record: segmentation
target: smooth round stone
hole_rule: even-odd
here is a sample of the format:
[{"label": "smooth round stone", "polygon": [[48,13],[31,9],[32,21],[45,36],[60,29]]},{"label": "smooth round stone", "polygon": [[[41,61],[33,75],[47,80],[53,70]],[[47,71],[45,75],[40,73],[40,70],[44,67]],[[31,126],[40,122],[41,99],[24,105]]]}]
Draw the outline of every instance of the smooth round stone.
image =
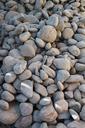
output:
[{"label": "smooth round stone", "polygon": [[37,39],[35,40],[38,47],[43,48],[45,47],[45,42],[39,38],[35,38]]},{"label": "smooth round stone", "polygon": [[40,70],[40,77],[43,81],[44,80],[48,79],[48,75],[47,74],[44,70]]},{"label": "smooth round stone", "polygon": [[27,101],[27,97],[22,94],[20,94],[16,96],[16,99],[17,101],[22,103]]},{"label": "smooth round stone", "polygon": [[38,93],[34,92],[33,91],[33,95],[31,99],[30,97],[29,100],[32,104],[37,104],[38,103],[40,99],[40,95]]},{"label": "smooth round stone", "polygon": [[60,53],[59,49],[55,48],[53,48],[49,49],[46,53],[47,55],[52,56],[56,56],[60,54]]},{"label": "smooth round stone", "polygon": [[65,28],[63,32],[63,35],[64,39],[68,39],[72,38],[72,37],[74,34],[73,30],[70,28]]},{"label": "smooth round stone", "polygon": [[0,108],[4,110],[8,110],[9,109],[9,105],[8,102],[7,102],[4,100],[0,100]]},{"label": "smooth round stone", "polygon": [[52,47],[50,43],[48,43],[45,45],[45,49],[48,50]]},{"label": "smooth round stone", "polygon": [[81,118],[84,122],[85,120],[85,105],[84,105],[81,110],[80,115]]},{"label": "smooth round stone", "polygon": [[56,101],[63,99],[64,99],[64,93],[62,91],[58,91],[54,93],[53,96],[53,100]]},{"label": "smooth round stone", "polygon": [[39,104],[43,106],[48,105],[51,103],[51,98],[49,97],[44,97],[46,98],[42,98],[39,103]]},{"label": "smooth round stone", "polygon": [[15,99],[14,94],[13,96],[10,92],[6,91],[3,91],[1,95],[1,98],[9,102],[11,102]]},{"label": "smooth round stone", "polygon": [[72,116],[73,119],[77,121],[81,119],[80,118],[78,114],[75,110],[71,109],[69,111],[71,116]]},{"label": "smooth round stone", "polygon": [[33,105],[30,103],[21,103],[19,107],[20,109],[21,115],[24,116],[28,116],[32,114],[33,109]]},{"label": "smooth round stone", "polygon": [[76,57],[80,55],[80,50],[77,46],[73,45],[69,47],[68,46],[68,50],[73,56],[77,56]]},{"label": "smooth round stone", "polygon": [[18,63],[14,65],[13,69],[15,73],[16,74],[20,74],[26,69],[27,63],[26,61],[22,61],[21,63]]},{"label": "smooth round stone", "polygon": [[56,126],[56,128],[68,128],[64,125],[66,124],[60,123],[59,122]]},{"label": "smooth round stone", "polygon": [[[55,41],[57,37],[57,33],[56,29],[52,26],[48,25],[46,25],[42,27],[38,33],[38,35],[36,35],[44,41],[49,42],[51,43]],[[51,35],[51,36],[50,37],[50,35]]]},{"label": "smooth round stone", "polygon": [[13,72],[9,72],[5,74],[5,81],[8,83],[12,83],[16,78],[16,74]]},{"label": "smooth round stone", "polygon": [[79,89],[80,91],[85,93],[85,84],[83,84],[79,86]]},{"label": "smooth round stone", "polygon": [[16,122],[16,121],[19,117],[20,116],[19,111],[18,105],[16,104],[17,105],[11,104],[8,110],[5,111],[5,110],[0,109],[0,122],[4,124],[8,124],[6,125],[11,124],[12,124]]},{"label": "smooth round stone", "polygon": [[5,83],[3,85],[4,90],[5,90],[11,93],[16,94],[16,90],[15,89],[11,84]]},{"label": "smooth round stone", "polygon": [[30,37],[31,36],[30,32],[25,32],[19,35],[19,37],[20,41],[23,42],[27,41]]}]

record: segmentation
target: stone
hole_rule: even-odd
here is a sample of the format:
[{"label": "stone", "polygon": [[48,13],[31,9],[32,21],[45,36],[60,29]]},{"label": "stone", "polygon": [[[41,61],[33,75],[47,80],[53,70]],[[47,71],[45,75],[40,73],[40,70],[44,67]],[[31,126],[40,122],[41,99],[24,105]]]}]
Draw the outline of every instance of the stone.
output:
[{"label": "stone", "polygon": [[36,82],[38,83],[42,83],[43,82],[40,77],[36,75],[32,75],[32,79]]},{"label": "stone", "polygon": [[74,37],[76,40],[80,42],[81,41],[85,41],[85,36],[82,34],[75,34]]},{"label": "stone", "polygon": [[47,123],[42,123],[40,126],[40,128],[48,128]]},{"label": "stone", "polygon": [[63,37],[64,39],[68,39],[72,38],[72,37],[74,34],[73,30],[70,28],[65,28],[63,32]]},{"label": "stone", "polygon": [[65,93],[65,98],[68,99],[72,99],[73,97],[73,91],[65,91],[64,95]]},{"label": "stone", "polygon": [[14,65],[13,69],[15,74],[20,74],[26,69],[27,63],[26,61],[22,61],[21,63],[18,63]]},{"label": "stone", "polygon": [[81,99],[81,93],[79,89],[77,89],[75,90],[73,96],[74,94],[74,99],[78,101],[82,100]]},{"label": "stone", "polygon": [[9,102],[15,101],[13,100],[15,99],[14,95],[7,91],[3,91],[1,95],[1,98]]},{"label": "stone", "polygon": [[68,111],[68,102],[66,100],[62,99],[57,101],[54,103],[55,108],[58,113],[62,113],[63,112]]},{"label": "stone", "polygon": [[29,100],[32,104],[37,104],[38,103],[40,99],[40,95],[38,93],[34,92],[33,91],[33,95],[31,99],[30,97]]},{"label": "stone", "polygon": [[81,128],[80,127],[84,128],[85,126],[85,122],[80,120],[81,121],[73,121],[69,123],[68,123],[67,127],[70,128],[75,128],[73,127],[77,128]]},{"label": "stone", "polygon": [[16,99],[17,101],[22,103],[27,101],[27,97],[22,94],[18,94],[16,97]]},{"label": "stone", "polygon": [[70,75],[68,71],[64,70],[58,70],[56,80],[62,82],[62,83],[66,81],[66,79],[68,79]]},{"label": "stone", "polygon": [[58,25],[59,21],[59,19],[57,14],[52,14],[54,15],[50,16],[46,23],[48,24],[46,25],[50,25],[55,27],[55,29]]},{"label": "stone", "polygon": [[9,52],[9,56],[11,56],[18,59],[23,59],[23,58],[20,54],[19,50],[14,48],[15,49],[10,50]]},{"label": "stone", "polygon": [[65,124],[61,123],[58,123],[56,126],[56,128],[67,128]]},{"label": "stone", "polygon": [[48,77],[47,73],[43,70],[41,68],[40,73],[40,77],[43,81],[44,80],[48,79]]},{"label": "stone", "polygon": [[31,98],[33,95],[33,81],[29,80],[24,80],[26,81],[21,82],[21,88],[20,86],[21,93],[25,95],[27,98]]},{"label": "stone", "polygon": [[47,86],[47,90],[48,94],[52,94],[57,91],[57,86],[54,84],[49,84],[51,85]]},{"label": "stone", "polygon": [[75,65],[76,70],[81,72],[85,70],[85,64],[77,63]]},{"label": "stone", "polygon": [[85,93],[85,84],[83,84],[79,86],[79,90],[84,93]]},{"label": "stone", "polygon": [[68,107],[74,110],[79,113],[81,109],[81,105],[78,101],[72,100],[70,100],[68,105],[70,106]]},{"label": "stone", "polygon": [[58,69],[64,70],[68,70],[69,71],[71,67],[71,63],[69,59],[67,58],[58,58],[54,59],[53,63],[56,67]]},{"label": "stone", "polygon": [[5,82],[10,83],[14,82],[14,81],[16,78],[16,74],[13,72],[9,72],[5,74]]},{"label": "stone", "polygon": [[48,94],[47,90],[46,89],[43,85],[36,83],[35,83],[34,87],[36,92],[43,96],[47,96]]},{"label": "stone", "polygon": [[23,42],[27,41],[31,36],[30,32],[25,32],[19,35],[19,37],[20,41]]},{"label": "stone", "polygon": [[84,48],[85,48],[85,41],[78,41],[80,42],[76,43],[76,46],[81,49]]},{"label": "stone", "polygon": [[57,84],[58,89],[61,91],[65,90],[64,89],[64,84],[63,86],[62,82],[58,81]]},{"label": "stone", "polygon": [[69,109],[70,114],[73,119],[77,121],[81,119],[80,118],[77,112],[72,109]]},{"label": "stone", "polygon": [[53,94],[53,99],[55,103],[56,101],[64,99],[64,93],[62,91],[58,91]]},{"label": "stone", "polygon": [[54,84],[54,80],[52,78],[48,78],[48,79],[44,81],[44,85],[47,86],[53,84]]},{"label": "stone", "polygon": [[6,101],[1,99],[0,102],[0,109],[7,110],[9,109],[9,105],[7,101],[6,103]]},{"label": "stone", "polygon": [[49,49],[46,53],[47,55],[52,56],[56,56],[60,54],[60,51],[56,48],[53,48]]},{"label": "stone", "polygon": [[45,42],[39,38],[35,38],[37,39],[35,40],[38,47],[43,48],[45,47]]},{"label": "stone", "polygon": [[5,111],[5,110],[0,109],[0,122],[7,125],[10,124],[8,125],[15,123],[15,122],[19,117],[20,116],[18,107],[17,103],[16,105],[12,104],[13,105],[10,105],[9,109]]},{"label": "stone", "polygon": [[82,82],[83,80],[83,76],[78,74],[74,74],[76,75],[70,75],[70,76],[66,81],[67,83],[71,83]]},{"label": "stone", "polygon": [[[37,36],[43,40],[43,41],[50,42],[51,43],[55,41],[57,37],[57,33],[56,29],[52,26],[48,25],[44,25],[46,26],[43,26],[43,28],[41,28],[37,35]],[[51,36],[50,37],[50,35],[51,35]]]},{"label": "stone", "polygon": [[83,107],[82,105],[81,113],[80,111],[80,116],[83,121],[85,121],[85,105]]},{"label": "stone", "polygon": [[21,81],[26,80],[30,78],[31,78],[32,74],[30,70],[26,69],[23,73],[19,75],[19,78]]},{"label": "stone", "polygon": [[49,105],[44,107],[40,110],[39,115],[41,121],[50,122],[54,121],[57,117],[58,115],[53,106],[51,105]]},{"label": "stone", "polygon": [[51,98],[49,97],[44,97],[46,98],[42,98],[39,103],[40,105],[45,106],[50,104],[51,102]]},{"label": "stone", "polygon": [[32,115],[28,115],[30,116],[24,116],[26,117],[21,116],[20,119],[19,117],[15,124],[15,127],[18,128],[25,128],[31,125],[32,123]]},{"label": "stone", "polygon": [[80,50],[77,46],[73,45],[69,47],[68,50],[72,55],[76,57],[80,55]]},{"label": "stone", "polygon": [[43,65],[42,68],[48,75],[49,77],[54,78],[55,78],[55,71],[46,65]]},{"label": "stone", "polygon": [[28,116],[32,114],[33,110],[33,105],[30,103],[22,103],[19,105],[20,111],[22,116]]},{"label": "stone", "polygon": [[16,90],[15,89],[11,84],[5,83],[3,85],[4,90],[5,90],[11,93],[16,94]]},{"label": "stone", "polygon": [[68,44],[71,45],[76,45],[77,47],[77,43],[78,43],[75,39],[71,38],[69,39],[68,40]]}]

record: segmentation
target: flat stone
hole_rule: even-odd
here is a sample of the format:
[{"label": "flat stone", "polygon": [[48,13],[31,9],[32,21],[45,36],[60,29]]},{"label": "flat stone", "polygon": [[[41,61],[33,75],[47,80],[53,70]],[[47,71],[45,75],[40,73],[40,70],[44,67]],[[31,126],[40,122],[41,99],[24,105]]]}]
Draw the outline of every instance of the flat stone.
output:
[{"label": "flat stone", "polygon": [[78,41],[80,42],[76,43],[76,46],[81,49],[81,48],[85,48],[85,41]]},{"label": "flat stone", "polygon": [[4,100],[0,100],[0,109],[7,110],[9,109],[9,105],[8,102],[7,102]]},{"label": "flat stone", "polygon": [[9,72],[5,74],[5,82],[10,83],[12,83],[16,78],[16,74],[13,72]]},{"label": "flat stone", "polygon": [[22,94],[20,94],[16,96],[16,99],[17,101],[22,103],[27,101],[27,97]]},{"label": "flat stone", "polygon": [[15,123],[15,122],[19,117],[20,116],[19,112],[18,105],[11,105],[9,109],[5,111],[5,110],[0,109],[0,122],[4,124],[11,124]]},{"label": "flat stone", "polygon": [[48,105],[51,103],[51,98],[49,97],[44,97],[46,98],[42,98],[39,103],[39,104],[43,106]]},{"label": "flat stone", "polygon": [[68,50],[73,56],[77,56],[76,57],[80,55],[80,50],[77,46],[73,45],[69,47],[68,46]]},{"label": "flat stone", "polygon": [[39,38],[35,38],[37,39],[35,40],[38,47],[43,48],[45,47],[45,42]]},{"label": "flat stone", "polygon": [[22,116],[28,116],[32,114],[33,110],[33,105],[30,103],[22,103],[19,105],[20,111]]},{"label": "flat stone", "polygon": [[59,100],[64,99],[64,93],[62,91],[58,91],[53,94],[53,98],[54,102]]},{"label": "flat stone", "polygon": [[46,53],[47,55],[52,56],[56,56],[60,54],[60,50],[59,52],[58,48],[53,48],[49,49]]},{"label": "flat stone", "polygon": [[5,90],[11,93],[16,94],[16,90],[15,89],[11,84],[5,83],[3,85],[4,90]]},{"label": "flat stone", "polygon": [[85,84],[83,84],[79,86],[79,90],[84,93],[85,93]]},{"label": "flat stone", "polygon": [[81,118],[84,122],[85,120],[85,105],[84,105],[81,110],[80,115]]},{"label": "flat stone", "polygon": [[67,128],[75,128],[73,127],[78,128],[85,128],[85,122],[80,120],[81,121],[74,121],[70,122],[67,126]]},{"label": "flat stone", "polygon": [[31,98],[33,95],[33,81],[29,80],[26,80],[22,82],[21,81],[21,85],[20,89],[23,95],[24,94],[27,98]]},{"label": "flat stone", "polygon": [[85,41],[85,36],[82,34],[75,34],[74,37],[77,41]]},{"label": "flat stone", "polygon": [[56,128],[67,128],[65,124],[61,123],[58,123],[56,126]]},{"label": "flat stone", "polygon": [[75,65],[76,70],[81,72],[84,71],[85,71],[85,64],[77,63]]},{"label": "flat stone", "polygon": [[25,32],[19,35],[19,37],[20,41],[23,42],[27,41],[30,37],[31,36],[30,32]]},{"label": "flat stone", "polygon": [[32,79],[36,82],[38,83],[42,83],[43,82],[41,78],[40,77],[36,75],[32,75]]},{"label": "flat stone", "polygon": [[43,81],[44,80],[48,79],[48,75],[47,74],[44,70],[40,70],[40,77]]},{"label": "flat stone", "polygon": [[81,75],[76,74],[74,75],[70,75],[70,77],[65,81],[68,83],[73,83],[76,82],[74,83],[78,82],[82,82],[83,80],[83,76]]},{"label": "flat stone", "polygon": [[[43,41],[50,42],[51,43],[55,41],[57,37],[57,33],[56,29],[52,26],[48,25],[44,25],[46,26],[42,26],[44,27],[39,30],[41,31],[39,31],[37,36],[43,40]],[[50,37],[50,35],[51,35],[51,36]]]},{"label": "flat stone", "polygon": [[62,82],[62,83],[66,81],[66,79],[68,79],[70,75],[68,71],[64,70],[58,70],[56,80]]},{"label": "flat stone", "polygon": [[57,91],[57,87],[56,84],[49,84],[51,85],[47,86],[47,90],[48,94],[52,94],[56,92]]},{"label": "flat stone", "polygon": [[63,35],[64,39],[68,39],[72,38],[72,37],[74,34],[73,30],[70,28],[65,28],[63,32]]},{"label": "flat stone", "polygon": [[72,109],[69,110],[69,111],[72,118],[77,121],[81,119],[80,118],[77,112]]},{"label": "flat stone", "polygon": [[29,100],[32,104],[37,104],[38,103],[40,99],[40,95],[38,93],[34,92],[33,91],[33,95],[31,99],[30,97]]}]

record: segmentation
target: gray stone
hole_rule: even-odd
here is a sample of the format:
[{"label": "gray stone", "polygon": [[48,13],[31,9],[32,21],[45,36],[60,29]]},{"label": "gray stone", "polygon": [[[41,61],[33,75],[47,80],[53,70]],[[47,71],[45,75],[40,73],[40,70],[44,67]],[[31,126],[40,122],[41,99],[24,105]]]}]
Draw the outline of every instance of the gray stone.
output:
[{"label": "gray stone", "polygon": [[66,100],[62,99],[60,100],[59,100],[54,103],[56,111],[59,113],[61,113],[67,111],[68,111],[68,102]]},{"label": "gray stone", "polygon": [[43,81],[44,80],[48,79],[48,77],[47,73],[43,70],[41,68],[40,73],[40,77]]},{"label": "gray stone", "polygon": [[82,34],[75,34],[74,37],[77,41],[85,41],[85,36]]},{"label": "gray stone", "polygon": [[33,91],[33,95],[31,99],[30,97],[29,100],[32,104],[37,104],[38,103],[40,99],[40,95],[38,93],[34,92]]},{"label": "gray stone", "polygon": [[21,63],[18,63],[14,65],[13,69],[15,74],[20,74],[26,69],[27,63],[26,61],[22,61]]},{"label": "gray stone", "polygon": [[70,77],[65,81],[68,83],[75,83],[78,82],[76,83],[81,82],[84,80],[82,75],[76,74],[74,75],[70,75]]},{"label": "gray stone", "polygon": [[85,128],[85,122],[83,121],[73,121],[69,123],[68,123],[67,127],[70,128]]},{"label": "gray stone", "polygon": [[24,80],[26,81],[21,82],[21,88],[20,86],[21,93],[25,95],[27,98],[31,98],[33,95],[33,81],[29,80]]},{"label": "gray stone", "polygon": [[84,93],[85,93],[85,84],[83,84],[79,86],[79,90]]},{"label": "gray stone", "polygon": [[38,47],[43,48],[45,47],[45,42],[39,38],[36,38],[36,43]]},{"label": "gray stone", "polygon": [[40,126],[40,128],[48,128],[47,123],[42,123]]},{"label": "gray stone", "polygon": [[57,90],[57,86],[54,84],[49,84],[51,85],[47,86],[47,90],[48,94],[52,94],[56,92]]},{"label": "gray stone", "polygon": [[62,83],[66,81],[66,79],[68,79],[70,75],[68,71],[64,70],[59,70],[57,73],[57,75],[56,80],[62,82]]},{"label": "gray stone", "polygon": [[32,79],[36,82],[38,83],[42,83],[43,82],[40,77],[36,75],[32,75]]},{"label": "gray stone", "polygon": [[63,35],[64,39],[68,39],[72,38],[72,37],[74,34],[73,30],[70,28],[65,28],[63,32]]},{"label": "gray stone", "polygon": [[76,44],[77,47],[81,49],[81,48],[85,48],[85,41],[81,40],[83,41],[80,41],[77,43]]},{"label": "gray stone", "polygon": [[53,98],[54,102],[59,100],[64,99],[64,93],[62,91],[58,91],[53,94]]},{"label": "gray stone", "polygon": [[1,95],[1,98],[9,102],[11,102],[15,99],[14,95],[7,91],[3,91]]},{"label": "gray stone", "polygon": [[58,89],[61,91],[65,90],[64,89],[64,85],[59,81],[58,80],[57,85]]},{"label": "gray stone", "polygon": [[68,106],[69,104],[69,108],[70,108],[76,111],[76,112],[80,112],[81,108],[81,104],[77,101],[76,102],[73,98],[73,100],[70,100]]},{"label": "gray stone", "polygon": [[16,94],[16,90],[15,89],[11,84],[5,83],[3,85],[4,90],[9,91],[11,93]]},{"label": "gray stone", "polygon": [[76,70],[81,72],[85,70],[85,64],[77,63],[75,65]]},{"label": "gray stone", "polygon": [[4,100],[0,100],[0,108],[4,110],[8,110],[9,109],[9,105],[8,102],[7,102]]},{"label": "gray stone", "polygon": [[33,110],[33,105],[30,103],[22,103],[19,105],[20,111],[22,116],[28,116],[32,114]]},{"label": "gray stone", "polygon": [[31,36],[30,32],[25,32],[19,35],[19,37],[20,41],[23,42],[27,41],[30,37]]},{"label": "gray stone", "polygon": [[73,97],[73,91],[65,91],[64,95],[65,93],[65,98],[68,99],[72,99]]},{"label": "gray stone", "polygon": [[[37,36],[43,40],[43,41],[50,42],[51,43],[55,41],[57,37],[57,33],[56,29],[52,26],[48,25],[46,25],[42,27],[38,33]],[[51,36],[50,37],[50,35],[51,35]]]},{"label": "gray stone", "polygon": [[27,97],[22,94],[20,94],[16,96],[16,99],[17,101],[22,103],[27,101]]},{"label": "gray stone", "polygon": [[81,110],[80,115],[81,118],[84,122],[85,120],[85,105],[84,105]]},{"label": "gray stone", "polygon": [[16,74],[13,72],[9,72],[5,74],[5,82],[10,83],[14,82],[14,81],[16,78]]},{"label": "gray stone", "polygon": [[54,84],[54,80],[52,78],[48,78],[48,79],[44,81],[44,85],[47,86],[53,84]]},{"label": "gray stone", "polygon": [[69,109],[70,114],[73,119],[77,121],[81,119],[80,118],[78,114],[75,110],[71,109]]},{"label": "gray stone", "polygon": [[19,50],[14,48],[15,49],[10,50],[9,52],[9,56],[11,56],[18,59],[23,59],[23,58],[20,54]]},{"label": "gray stone", "polygon": [[51,98],[49,97],[44,97],[46,98],[42,98],[39,103],[39,104],[43,106],[48,105],[51,103]]},{"label": "gray stone", "polygon": [[59,52],[58,48],[53,48],[49,49],[46,53],[47,55],[52,56],[56,56],[60,54],[60,50]]},{"label": "gray stone", "polygon": [[79,89],[77,89],[75,90],[73,96],[74,94],[74,99],[78,101],[82,100],[81,99],[81,93]]},{"label": "gray stone", "polygon": [[56,128],[67,128],[65,124],[61,123],[58,123],[56,126]]},{"label": "gray stone", "polygon": [[77,46],[73,45],[69,47],[68,46],[68,51],[74,56],[76,57],[80,55],[80,50]]}]

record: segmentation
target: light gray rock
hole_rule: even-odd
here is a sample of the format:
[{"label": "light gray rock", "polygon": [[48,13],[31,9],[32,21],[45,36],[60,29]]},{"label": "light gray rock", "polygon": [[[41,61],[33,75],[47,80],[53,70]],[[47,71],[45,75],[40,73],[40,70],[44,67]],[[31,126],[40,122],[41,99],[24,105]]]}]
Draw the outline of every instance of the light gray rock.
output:
[{"label": "light gray rock", "polygon": [[3,91],[1,95],[1,98],[9,102],[15,101],[13,100],[15,99],[14,95],[7,91]]},{"label": "light gray rock", "polygon": [[73,30],[70,28],[65,28],[63,32],[63,37],[64,39],[68,39],[72,38],[72,37],[74,34]]},{"label": "light gray rock", "polygon": [[40,77],[36,75],[32,75],[32,79],[36,82],[38,83],[42,83],[43,82],[41,78]]},{"label": "light gray rock", "polygon": [[35,40],[38,47],[43,48],[45,47],[45,42],[39,38],[35,38],[37,39]]},{"label": "light gray rock", "polygon": [[73,119],[77,121],[81,119],[80,118],[77,112],[72,109],[69,109],[70,114]]},{"label": "light gray rock", "polygon": [[[42,27],[38,33],[37,36],[43,40],[43,41],[50,42],[51,43],[55,41],[57,37],[57,33],[56,29],[52,26],[48,25],[46,25]],[[50,35],[51,35],[51,36],[50,37]]]},{"label": "light gray rock", "polygon": [[58,89],[61,91],[65,90],[64,89],[64,84],[63,86],[62,82],[58,81],[57,84]]},{"label": "light gray rock", "polygon": [[70,75],[68,71],[64,70],[58,70],[56,80],[62,82],[62,83],[66,81],[66,79],[68,79]]},{"label": "light gray rock", "polygon": [[16,96],[16,99],[17,101],[22,103],[27,101],[27,97],[22,94],[20,94]]},{"label": "light gray rock", "polygon": [[57,91],[57,87],[56,84],[49,84],[51,85],[47,86],[47,90],[48,94],[52,94]]},{"label": "light gray rock", "polygon": [[74,98],[73,97],[73,91],[65,91],[64,95],[65,93],[65,98],[70,99]]},{"label": "light gray rock", "polygon": [[83,121],[73,121],[69,123],[68,122],[67,128],[75,128],[73,127],[77,128],[81,128],[80,127],[84,128],[85,126],[85,122]]},{"label": "light gray rock", "polygon": [[26,80],[30,78],[31,78],[32,74],[30,70],[26,69],[23,73],[19,75],[19,78],[21,81]]},{"label": "light gray rock", "polygon": [[70,75],[70,77],[65,81],[68,83],[73,83],[74,81],[74,83],[78,82],[82,82],[83,80],[83,76],[78,74],[74,74],[76,75]]},{"label": "light gray rock", "polygon": [[0,100],[0,109],[7,110],[9,109],[9,105],[8,102],[7,102],[4,100]]},{"label": "light gray rock", "polygon": [[81,110],[80,115],[81,118],[84,122],[85,120],[85,105],[84,105]]},{"label": "light gray rock", "polygon": [[42,98],[39,103],[39,104],[43,106],[48,105],[51,103],[51,98],[49,97],[44,97],[46,98]]},{"label": "light gray rock", "polygon": [[77,41],[85,41],[85,36],[82,34],[75,34],[74,37]]},{"label": "light gray rock", "polygon": [[81,72],[85,70],[85,64],[77,63],[75,65],[76,70]]},{"label": "light gray rock", "polygon": [[57,69],[69,70],[67,71],[69,71],[71,67],[71,63],[69,59],[67,58],[56,58],[56,60],[55,58],[53,62]]},{"label": "light gray rock", "polygon": [[62,91],[58,91],[53,94],[53,98],[54,102],[59,100],[64,99],[64,93]]},{"label": "light gray rock", "polygon": [[3,85],[4,90],[9,91],[11,93],[16,94],[16,90],[15,89],[11,84],[5,83]]},{"label": "light gray rock", "polygon": [[56,128],[67,128],[65,124],[61,123],[58,123],[56,126]]},{"label": "light gray rock", "polygon": [[40,99],[40,95],[38,93],[34,92],[33,91],[33,95],[31,99],[30,97],[29,100],[32,104],[37,104],[38,103]]},{"label": "light gray rock", "polygon": [[83,84],[79,86],[79,90],[84,93],[85,93],[85,84]]},{"label": "light gray rock", "polygon": [[26,61],[22,61],[21,63],[18,63],[14,65],[13,69],[15,74],[20,74],[26,69],[27,63]]},{"label": "light gray rock", "polygon": [[85,41],[78,41],[80,42],[76,43],[76,46],[81,49],[84,48],[85,48]]},{"label": "light gray rock", "polygon": [[32,114],[33,110],[33,105],[30,103],[22,103],[19,105],[20,111],[22,116],[28,116]]},{"label": "light gray rock", "polygon": [[20,41],[23,42],[27,41],[31,36],[30,32],[25,32],[19,35],[19,37]]},{"label": "light gray rock", "polygon": [[55,108],[58,113],[62,113],[63,112],[68,111],[68,102],[66,100],[62,99],[57,101],[54,103]]},{"label": "light gray rock", "polygon": [[19,50],[14,48],[15,49],[10,50],[9,52],[9,56],[11,56],[18,59],[23,59],[23,58],[20,54]]},{"label": "light gray rock", "polygon": [[78,101],[82,100],[81,99],[81,93],[79,89],[77,89],[75,90],[73,96],[74,94],[74,99]]},{"label": "light gray rock", "polygon": [[21,93],[25,95],[27,98],[31,98],[33,95],[33,81],[29,80],[24,80],[26,81],[21,82],[21,88],[20,86]]},{"label": "light gray rock", "polygon": [[49,49],[46,53],[47,55],[52,56],[56,56],[60,54],[60,50],[59,52],[58,48],[53,48]]},{"label": "light gray rock", "polygon": [[42,123],[40,126],[40,128],[48,128],[48,127],[47,123]]},{"label": "light gray rock", "polygon": [[44,85],[47,86],[53,84],[54,84],[54,80],[52,78],[48,78],[48,79],[44,81]]},{"label": "light gray rock", "polygon": [[43,70],[41,68],[40,73],[40,77],[43,81],[44,80],[48,79],[48,77],[47,73]]},{"label": "light gray rock", "polygon": [[5,82],[10,83],[14,82],[14,81],[16,78],[16,74],[15,73],[11,71],[11,72],[6,73],[5,76]]},{"label": "light gray rock", "polygon": [[80,55],[80,50],[77,46],[73,45],[69,47],[68,46],[68,51],[74,56],[76,57]]},{"label": "light gray rock", "polygon": [[79,102],[74,100],[70,100],[68,106],[69,104],[69,108],[70,108],[76,111],[76,112],[80,112],[81,108],[81,104]]}]

